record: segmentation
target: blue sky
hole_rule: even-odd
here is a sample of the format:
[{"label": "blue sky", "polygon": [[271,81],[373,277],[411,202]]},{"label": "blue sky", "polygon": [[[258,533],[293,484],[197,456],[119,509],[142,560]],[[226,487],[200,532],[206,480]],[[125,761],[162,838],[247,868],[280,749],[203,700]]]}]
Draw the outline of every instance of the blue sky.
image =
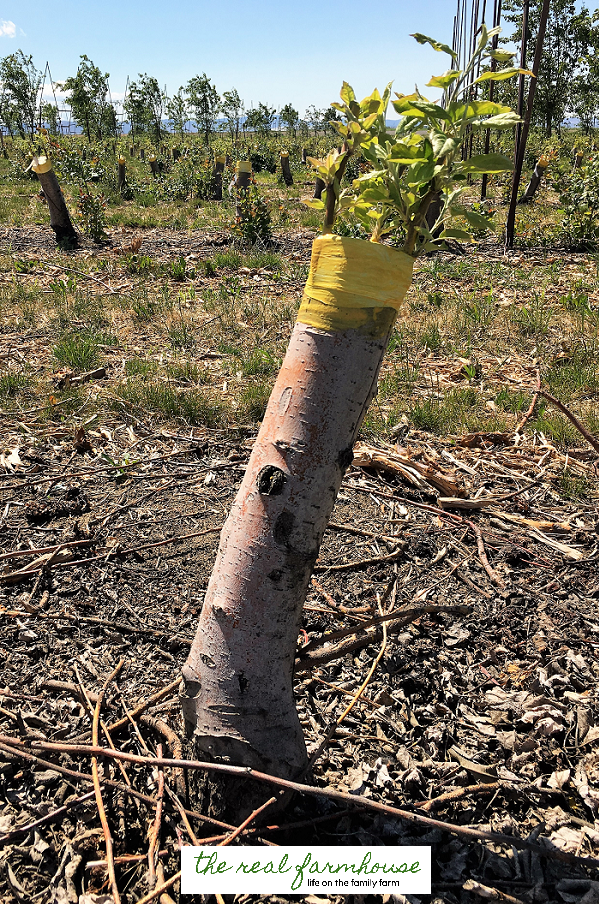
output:
[{"label": "blue sky", "polygon": [[42,70],[48,60],[55,82],[75,74],[80,54],[86,53],[102,70],[110,72],[110,86],[115,99],[123,95],[127,77],[134,79],[139,72],[148,72],[172,93],[194,75],[205,71],[220,92],[236,87],[246,104],[268,103],[278,108],[290,101],[302,116],[307,106],[325,107],[338,98],[339,87],[345,78],[360,97],[394,79],[394,90],[409,94],[417,82],[422,89],[430,76],[445,70],[447,57],[417,44],[409,35],[418,30],[450,43],[455,9],[454,0],[381,0],[375,5],[358,0],[332,1],[256,0],[252,4],[231,0],[227,3],[184,0],[174,3],[153,1],[123,3],[110,0],[92,4],[74,0],[64,0],[59,4],[5,2],[0,13],[0,57],[21,48]]}]

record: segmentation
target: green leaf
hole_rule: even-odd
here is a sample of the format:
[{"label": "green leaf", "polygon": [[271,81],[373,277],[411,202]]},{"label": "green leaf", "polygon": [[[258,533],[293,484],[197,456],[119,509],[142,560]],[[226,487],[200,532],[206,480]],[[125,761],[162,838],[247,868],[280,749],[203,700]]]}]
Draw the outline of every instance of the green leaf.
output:
[{"label": "green leaf", "polygon": [[355,100],[355,94],[351,86],[344,80],[340,93],[341,100],[349,106],[350,102]]},{"label": "green leaf", "polygon": [[462,161],[458,164],[459,170],[463,173],[497,173],[509,171],[513,170],[513,163],[505,156],[501,154],[487,154],[485,155],[475,155],[468,160]]},{"label": "green leaf", "polygon": [[474,128],[496,128],[500,129],[513,127],[522,121],[520,117],[515,113],[510,111],[511,112],[501,113],[496,116],[492,116],[487,119],[481,119],[472,121],[470,125]]},{"label": "green leaf", "polygon": [[520,74],[535,77],[531,71],[517,67],[510,67],[493,72],[489,71],[485,72],[475,79],[474,84],[486,81],[499,81],[508,79]]},{"label": "green leaf", "polygon": [[440,237],[441,239],[450,238],[455,239],[459,241],[470,242],[474,241],[474,240],[471,234],[463,230],[455,228],[449,228],[442,231]]},{"label": "green leaf", "polygon": [[490,57],[498,62],[511,62],[515,55],[506,51],[492,50],[488,53]]},{"label": "green leaf", "polygon": [[449,46],[433,39],[420,33],[416,33],[411,35],[420,45],[429,44],[435,51],[446,53],[452,57],[452,59],[457,60],[458,56]]},{"label": "green leaf", "polygon": [[324,210],[325,205],[323,201],[319,199],[306,199],[302,201],[304,205],[316,210]]},{"label": "green leaf", "polygon": [[503,113],[511,112],[510,107],[496,102],[485,100],[480,101],[471,101],[468,106],[474,115],[483,116],[492,115],[496,115]]},{"label": "green leaf", "polygon": [[424,118],[425,114],[420,110],[414,107],[412,99],[407,97],[392,101],[392,105],[396,111],[398,113],[403,116],[410,117]]},{"label": "green leaf", "polygon": [[440,76],[433,76],[427,84],[427,86],[440,88],[444,90],[461,76],[461,71],[453,70],[449,70]]},{"label": "green leaf", "polygon": [[497,230],[497,225],[491,221],[489,219],[474,211],[464,210],[459,213],[466,218],[469,224],[478,229],[483,229],[493,231]]}]

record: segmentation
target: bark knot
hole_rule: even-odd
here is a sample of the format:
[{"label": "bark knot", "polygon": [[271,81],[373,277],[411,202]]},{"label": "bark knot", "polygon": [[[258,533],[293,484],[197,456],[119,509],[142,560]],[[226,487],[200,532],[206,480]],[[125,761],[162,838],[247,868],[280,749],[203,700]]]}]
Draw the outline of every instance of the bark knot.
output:
[{"label": "bark knot", "polygon": [[271,496],[279,495],[283,490],[284,485],[286,481],[286,477],[283,471],[275,466],[271,465],[267,465],[260,470],[257,479],[257,487],[260,494]]}]

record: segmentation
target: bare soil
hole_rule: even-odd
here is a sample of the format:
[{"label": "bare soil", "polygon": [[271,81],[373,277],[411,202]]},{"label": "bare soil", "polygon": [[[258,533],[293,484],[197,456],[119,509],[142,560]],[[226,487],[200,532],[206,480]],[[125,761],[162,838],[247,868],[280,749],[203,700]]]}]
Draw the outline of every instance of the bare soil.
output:
[{"label": "bare soil", "polygon": [[[245,835],[281,844],[433,845],[432,895],[315,894],[308,904],[345,897],[353,904],[384,901],[473,902],[489,896],[506,902],[598,901],[599,714],[597,692],[599,636],[598,526],[596,456],[584,447],[564,452],[538,434],[441,438],[406,429],[394,447],[378,447],[414,462],[422,470],[349,468],[323,545],[298,642],[297,702],[310,751],[314,750],[359,689],[384,644],[382,656],[373,676],[322,752],[308,780],[314,787],[348,792],[344,805],[319,796],[297,795],[286,812]],[[104,838],[91,784],[90,757],[71,751],[43,751],[40,741],[68,745],[91,740],[91,715],[82,691],[96,696],[121,659],[124,665],[102,704],[101,718],[108,725],[177,679],[193,635],[224,519],[242,475],[255,433],[250,426],[213,431],[123,416],[107,426],[76,435],[70,425],[21,425],[12,417],[3,418],[0,472],[0,613],[2,617],[0,697],[0,901],[100,903],[109,891],[105,864]],[[133,904],[148,893],[148,831],[155,817],[156,770],[106,761],[100,764],[103,797],[117,860],[117,879],[123,904]],[[153,757],[159,744],[175,758],[185,738],[176,689],[111,734],[117,750]],[[228,834],[199,813],[185,821],[167,794],[159,844],[166,880],[179,870],[179,846],[190,842],[189,826],[200,841]],[[335,632],[352,628],[365,645],[321,665],[302,666],[302,647],[328,654],[340,640]],[[15,252],[50,252],[43,231],[10,229],[3,236]],[[367,809],[370,800],[441,821],[437,826]],[[588,487],[569,501],[558,489],[565,469]],[[446,501],[422,471],[455,484],[454,500]],[[285,254],[309,255],[309,236],[286,239]],[[198,235],[189,238],[189,254],[209,254],[214,248]],[[384,611],[397,615],[385,637],[381,624],[362,626]],[[181,254],[181,236],[171,249],[160,234],[152,254]],[[175,770],[165,769],[167,788],[186,795]],[[52,764],[86,774],[84,779],[52,769]],[[504,842],[483,840],[486,831],[506,836]],[[473,827],[480,837],[464,838],[462,827]],[[178,882],[168,892],[180,901]],[[239,904],[259,899],[239,894]]]}]

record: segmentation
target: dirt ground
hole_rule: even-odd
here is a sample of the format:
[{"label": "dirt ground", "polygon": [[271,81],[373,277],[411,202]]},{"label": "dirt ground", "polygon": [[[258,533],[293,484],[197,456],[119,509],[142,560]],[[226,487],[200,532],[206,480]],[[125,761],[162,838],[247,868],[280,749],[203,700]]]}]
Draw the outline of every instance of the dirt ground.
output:
[{"label": "dirt ground", "polygon": [[[397,432],[397,445],[356,448],[363,465],[348,470],[321,551],[298,640],[297,703],[311,753],[360,689],[378,655],[381,659],[368,683],[319,756],[308,782],[325,793],[296,795],[287,811],[244,837],[282,844],[433,845],[432,895],[311,895],[308,904],[345,897],[353,904],[376,902],[473,902],[485,898],[510,902],[599,902],[599,716],[597,691],[599,634],[598,526],[596,456],[583,447],[564,453],[538,435],[519,433],[440,439],[416,430]],[[101,707],[104,724],[123,723],[109,732],[116,750],[148,757],[180,754],[183,730],[176,683],[194,632],[224,519],[242,476],[255,434],[250,426],[218,430],[159,426],[151,419],[114,419],[113,425],[75,435],[71,427],[47,423],[38,430],[7,416],[0,423],[0,600],[2,656],[0,686],[0,901],[96,904],[109,900],[103,829],[92,789],[90,756],[65,748],[92,739],[90,706],[121,659],[123,664]],[[100,761],[100,778],[123,904],[149,899],[148,834],[154,824],[159,774],[155,767]],[[166,881],[179,871],[179,845],[226,836],[231,830],[196,812],[176,770],[167,767],[158,859]],[[568,501],[555,489],[566,466],[573,479],[586,480],[588,493]],[[284,251],[304,255],[308,246],[300,234]],[[141,712],[136,707],[170,685],[168,693]],[[167,889],[174,901],[180,900],[178,881]],[[325,796],[332,790],[347,793],[344,802]],[[393,612],[386,631],[376,616]],[[205,238],[190,253],[209,253]],[[239,894],[235,900],[247,904],[258,896]]]}]

